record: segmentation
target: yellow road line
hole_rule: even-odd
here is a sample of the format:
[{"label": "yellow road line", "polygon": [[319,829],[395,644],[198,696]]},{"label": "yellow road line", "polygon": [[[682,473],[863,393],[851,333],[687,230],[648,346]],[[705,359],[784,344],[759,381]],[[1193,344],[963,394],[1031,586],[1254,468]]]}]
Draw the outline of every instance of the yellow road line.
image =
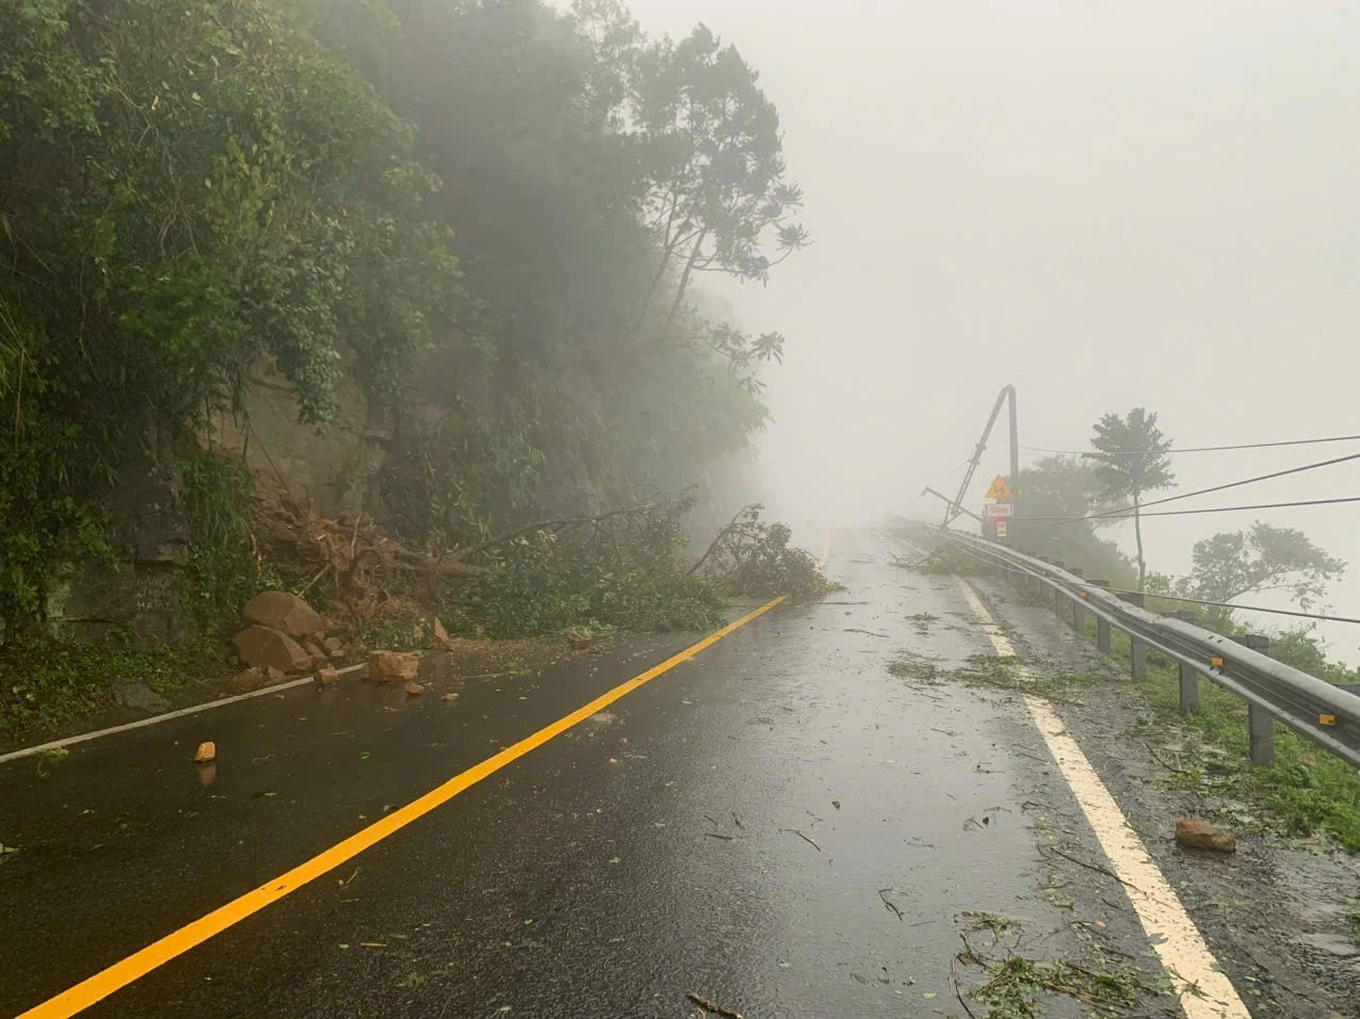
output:
[{"label": "yellow road line", "polygon": [[[1170,977],[1186,1019],[1250,1019],[1249,1012],[1177,896],[1074,739],[1068,733],[1060,717],[1046,700],[1024,693],[1025,705],[1119,880],[1125,885],[1127,895],[1151,944]],[[957,579],[964,596],[1000,657],[1016,657],[1016,652],[970,584],[959,576]]]},{"label": "yellow road line", "polygon": [[776,607],[786,599],[779,596],[668,659],[611,690],[506,749],[454,777],[415,800],[278,877],[207,914],[24,1013],[17,1019],[68,1019],[157,968],[343,864],[503,768],[697,654]]}]

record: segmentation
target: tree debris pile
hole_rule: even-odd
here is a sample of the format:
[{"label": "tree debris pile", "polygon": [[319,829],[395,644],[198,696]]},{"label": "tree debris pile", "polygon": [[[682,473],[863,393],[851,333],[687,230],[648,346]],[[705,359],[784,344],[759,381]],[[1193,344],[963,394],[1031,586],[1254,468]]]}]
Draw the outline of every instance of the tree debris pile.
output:
[{"label": "tree debris pile", "polygon": [[728,597],[815,596],[834,589],[807,551],[791,546],[788,526],[759,520],[760,506],[746,507],[696,560],[682,523],[695,504],[692,489],[674,497],[658,497],[595,514],[537,521],[469,546],[416,548],[392,538],[369,517],[334,520],[296,505],[277,483],[260,478],[251,523],[257,555],[307,597],[323,607],[336,626],[358,636],[389,619],[442,619],[455,634],[506,639],[607,628],[640,631],[696,630],[722,624]]},{"label": "tree debris pile", "polygon": [[763,505],[752,504],[743,508],[719,534],[710,547],[689,571],[710,580],[728,595],[736,597],[774,597],[782,594],[794,598],[816,597],[839,589],[837,585],[827,579],[813,556],[806,550],[789,545],[792,533],[787,524],[762,521]]},{"label": "tree debris pile", "polygon": [[419,615],[421,606],[442,601],[451,582],[476,575],[482,569],[464,562],[460,555],[433,547],[413,548],[385,533],[369,515],[332,519],[298,505],[276,480],[256,477],[255,498],[248,514],[255,554],[262,566],[275,570],[298,592],[323,606],[339,630],[361,635],[375,621],[391,615]]}]

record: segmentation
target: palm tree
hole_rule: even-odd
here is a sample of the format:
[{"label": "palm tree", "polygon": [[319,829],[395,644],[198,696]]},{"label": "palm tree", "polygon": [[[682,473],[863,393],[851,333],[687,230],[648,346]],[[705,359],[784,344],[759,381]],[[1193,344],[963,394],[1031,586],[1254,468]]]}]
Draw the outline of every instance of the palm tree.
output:
[{"label": "palm tree", "polygon": [[1102,497],[1110,500],[1131,499],[1134,514],[1139,582],[1139,591],[1143,590],[1146,574],[1140,515],[1142,494],[1175,485],[1175,476],[1169,462],[1169,454],[1172,443],[1157,427],[1157,415],[1137,406],[1122,418],[1116,414],[1105,414],[1095,425],[1091,443],[1096,452],[1084,454],[1096,463],[1095,475],[1102,488]]}]

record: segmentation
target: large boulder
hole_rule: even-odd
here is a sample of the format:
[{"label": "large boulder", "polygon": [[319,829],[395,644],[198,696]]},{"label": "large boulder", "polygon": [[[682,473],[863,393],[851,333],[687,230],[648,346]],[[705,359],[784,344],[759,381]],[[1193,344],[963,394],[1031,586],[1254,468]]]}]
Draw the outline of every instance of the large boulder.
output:
[{"label": "large boulder", "polygon": [[420,658],[418,654],[406,652],[376,651],[370,655],[368,663],[368,675],[371,680],[382,683],[387,682],[414,680],[419,670]]},{"label": "large boulder", "polygon": [[282,591],[266,591],[251,599],[243,608],[243,617],[248,624],[254,624],[281,631],[296,639],[305,639],[323,632],[324,624],[322,617],[300,597]]},{"label": "large boulder", "polygon": [[286,673],[298,673],[308,671],[311,666],[311,659],[303,648],[286,633],[263,625],[252,625],[236,634],[233,639],[242,659],[249,665],[263,669],[274,668]]}]

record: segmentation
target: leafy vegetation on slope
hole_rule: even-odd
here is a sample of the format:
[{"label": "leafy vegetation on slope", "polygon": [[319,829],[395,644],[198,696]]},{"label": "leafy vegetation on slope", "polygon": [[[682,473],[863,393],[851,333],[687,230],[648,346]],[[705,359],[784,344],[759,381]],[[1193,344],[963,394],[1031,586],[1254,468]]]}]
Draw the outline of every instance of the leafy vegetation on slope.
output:
[{"label": "leafy vegetation on slope", "polygon": [[[0,175],[7,183],[0,223],[0,618],[5,646],[25,662],[46,630],[53,599],[84,562],[126,568],[132,557],[110,502],[131,477],[158,476],[174,489],[192,536],[184,582],[187,612],[209,636],[251,592],[282,578],[250,533],[250,480],[202,446],[215,415],[237,413],[260,373],[276,372],[291,390],[304,425],[331,428],[339,401],[359,392],[386,445],[378,477],[388,524],[406,546],[439,556],[479,545],[549,514],[574,516],[689,487],[715,459],[743,448],[766,419],[757,369],[784,354],[782,334],[749,335],[710,310],[701,281],[716,274],[758,283],[809,240],[797,218],[803,195],[785,170],[778,113],[740,53],[701,25],[682,39],[649,38],[616,0],[577,0],[565,11],[542,0],[226,0],[193,7],[162,0],[0,0]],[[771,531],[730,579],[693,575],[668,525],[632,550],[531,532],[492,550],[454,614],[478,631],[519,634],[584,623],[664,628],[710,622],[721,594],[764,591],[784,577],[808,594],[820,583],[783,532]]]}]

